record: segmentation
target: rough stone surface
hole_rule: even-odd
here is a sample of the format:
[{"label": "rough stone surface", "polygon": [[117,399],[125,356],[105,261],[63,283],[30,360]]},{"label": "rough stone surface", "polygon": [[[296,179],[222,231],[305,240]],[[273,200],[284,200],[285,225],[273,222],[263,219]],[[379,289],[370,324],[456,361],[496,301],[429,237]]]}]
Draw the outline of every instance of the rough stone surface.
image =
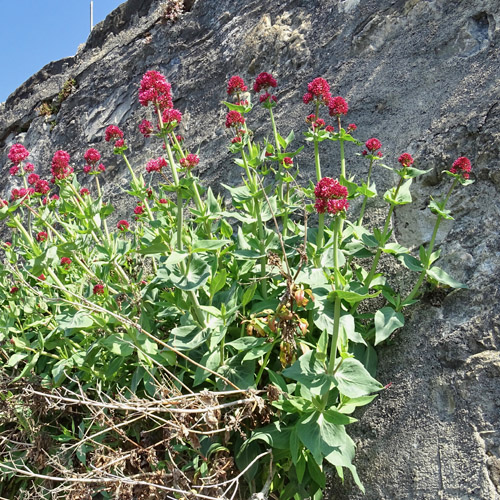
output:
[{"label": "rough stone surface", "polygon": [[[429,240],[434,221],[425,209],[430,196],[438,196],[448,187],[440,172],[460,155],[472,159],[476,184],[453,193],[450,205],[456,220],[443,225],[437,240],[444,253],[440,266],[470,287],[466,290],[429,292],[391,343],[379,349],[379,380],[393,385],[357,418],[361,420],[350,429],[358,445],[357,466],[368,493],[363,497],[347,478],[345,486],[333,481],[332,499],[421,499],[472,500],[500,498],[500,386],[499,319],[500,235],[498,230],[500,177],[499,154],[500,37],[498,0],[457,1],[435,0],[260,0],[199,0],[187,2],[188,10],[175,24],[162,18],[162,2],[155,0],[129,0],[99,24],[75,56],[48,64],[0,105],[0,160],[4,173],[0,185],[3,197],[15,185],[7,175],[7,150],[15,142],[23,142],[39,170],[49,169],[52,152],[62,148],[72,153],[75,165],[83,164],[83,153],[89,145],[105,152],[107,194],[118,197],[127,173],[103,141],[105,126],[115,123],[124,129],[132,147],[129,157],[139,167],[161,150],[155,145],[144,149],[145,141],[137,132],[137,125],[150,112],[137,104],[137,86],[144,71],[158,69],[173,83],[175,106],[184,112],[183,132],[192,151],[201,148],[201,179],[219,189],[219,182],[237,183],[240,173],[227,150],[227,135],[223,128],[225,88],[229,76],[239,74],[248,82],[261,71],[270,71],[279,79],[277,121],[283,134],[294,128],[299,138],[307,108],[300,102],[308,81],[320,75],[328,79],[335,95],[343,95],[351,105],[348,120],[358,125],[358,138],[377,137],[382,141],[386,162],[394,164],[398,155],[406,150],[418,159],[418,167],[432,170],[413,189],[415,204],[396,211],[394,219],[395,236],[401,244],[417,248]],[[76,78],[78,88],[62,105],[54,127],[36,112],[42,102],[53,100],[68,78]],[[314,175],[310,146],[300,158],[303,181]],[[338,152],[324,158],[324,175],[338,176]],[[379,193],[395,181],[383,168],[375,176]],[[362,176],[366,166],[356,156],[348,159],[348,172]],[[251,116],[257,134],[268,132],[258,128],[265,114],[256,109]]]}]

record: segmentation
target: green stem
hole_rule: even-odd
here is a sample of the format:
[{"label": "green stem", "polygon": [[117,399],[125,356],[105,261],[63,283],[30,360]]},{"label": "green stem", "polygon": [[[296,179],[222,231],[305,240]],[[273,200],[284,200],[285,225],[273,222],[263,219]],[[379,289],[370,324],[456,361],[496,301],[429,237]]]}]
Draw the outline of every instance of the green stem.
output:
[{"label": "green stem", "polygon": [[258,385],[261,379],[265,369],[266,368],[272,352],[273,350],[274,344],[273,347],[267,352],[265,356],[262,364],[256,377],[255,383],[255,387],[258,387]]},{"label": "green stem", "polygon": [[[109,231],[107,224],[107,220],[103,219],[103,224],[105,231],[106,238],[108,242],[109,245],[111,245],[111,239]],[[98,177],[96,174],[95,178],[98,195],[99,198],[102,199],[102,194],[100,184]]]},{"label": "green stem", "polygon": [[[340,325],[341,305],[341,301],[340,296],[336,295],[334,306],[334,328],[332,338],[328,368],[328,373],[333,374],[335,367],[335,363],[337,351]],[[339,250],[339,232],[341,220],[341,216],[337,216],[334,225],[334,242],[333,246],[334,258],[334,274],[335,290],[338,291],[341,289],[341,284],[339,278],[338,252]]]},{"label": "green stem", "polygon": [[[359,218],[357,224],[361,225],[363,220],[367,199],[368,199],[366,195],[365,195],[361,209]],[[369,187],[370,183],[371,174],[373,165],[373,159],[371,159],[370,162],[369,170],[367,178],[367,187]]]},{"label": "green stem", "polygon": [[321,212],[318,216],[318,230],[316,242],[316,248],[315,263],[316,267],[320,267],[320,257],[323,246],[324,234],[324,226],[325,214]]},{"label": "green stem", "polygon": [[135,185],[138,187],[138,180],[133,169],[130,164],[125,154],[125,153],[122,152],[121,155],[122,156],[127,167],[130,173]]},{"label": "green stem", "polygon": [[18,216],[13,216],[12,219],[14,223],[21,233],[26,241],[26,242],[31,248],[35,255],[39,255],[40,251],[38,247],[35,243],[33,239],[26,230],[22,224]]}]

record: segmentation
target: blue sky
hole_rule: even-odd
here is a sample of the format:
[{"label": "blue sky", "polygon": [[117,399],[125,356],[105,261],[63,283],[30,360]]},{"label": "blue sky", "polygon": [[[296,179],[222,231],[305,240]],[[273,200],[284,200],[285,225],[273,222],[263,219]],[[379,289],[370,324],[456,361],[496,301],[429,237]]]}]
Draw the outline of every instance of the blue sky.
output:
[{"label": "blue sky", "polygon": [[[20,85],[49,62],[74,55],[79,45],[87,40],[90,29],[90,0],[0,0],[2,23],[0,30],[0,102],[4,101]],[[113,10],[126,0],[93,0],[94,25],[101,21]]]}]

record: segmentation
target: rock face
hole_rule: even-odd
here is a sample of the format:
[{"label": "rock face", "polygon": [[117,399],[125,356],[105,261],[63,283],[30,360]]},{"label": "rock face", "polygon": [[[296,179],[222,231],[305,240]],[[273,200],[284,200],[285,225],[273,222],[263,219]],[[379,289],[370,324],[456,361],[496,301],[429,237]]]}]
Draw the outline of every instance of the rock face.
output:
[{"label": "rock face", "polygon": [[[293,128],[299,138],[307,108],[300,100],[308,82],[319,75],[330,81],[334,95],[343,95],[351,105],[348,120],[357,123],[359,139],[380,138],[387,163],[395,164],[397,156],[407,150],[417,159],[419,168],[432,170],[413,189],[415,203],[394,213],[395,236],[401,244],[415,248],[429,240],[435,219],[425,208],[431,195],[438,196],[449,186],[439,173],[461,155],[472,159],[475,184],[452,194],[450,206],[456,220],[443,226],[437,238],[444,256],[439,266],[469,286],[468,290],[427,294],[391,343],[379,349],[379,381],[393,385],[363,412],[350,430],[358,445],[357,466],[368,493],[363,497],[347,478],[346,485],[332,484],[332,499],[418,499],[475,500],[500,498],[500,306],[500,261],[499,204],[500,94],[500,15],[497,0],[450,1],[442,0],[246,0],[200,0],[185,2],[186,12],[174,23],[164,16],[165,1],[129,0],[98,25],[76,56],[48,64],[0,105],[0,158],[4,171],[0,191],[5,198],[14,183],[7,175],[7,150],[15,141],[24,143],[39,171],[49,167],[54,150],[68,149],[76,164],[83,164],[83,153],[89,145],[105,152],[107,195],[118,196],[126,173],[103,140],[105,126],[112,124],[122,126],[131,145],[130,159],[139,166],[160,151],[159,146],[146,146],[136,127],[148,114],[137,102],[137,87],[145,70],[161,70],[173,85],[175,106],[184,112],[183,132],[192,151],[200,147],[202,181],[217,188],[220,182],[236,183],[240,173],[227,150],[228,140],[223,127],[226,79],[237,73],[249,83],[260,71],[269,71],[279,79],[277,121],[283,136]],[[39,104],[53,100],[69,77],[75,79],[78,87],[62,104],[58,114],[48,119],[37,114]],[[301,179],[314,176],[309,146],[301,159]],[[326,175],[338,176],[338,159],[334,150],[323,168]],[[380,193],[394,183],[384,168],[375,178]],[[349,174],[365,175],[365,164],[351,157],[348,161]],[[250,118],[258,135],[263,111],[255,109]],[[371,205],[374,218],[381,207]]]}]

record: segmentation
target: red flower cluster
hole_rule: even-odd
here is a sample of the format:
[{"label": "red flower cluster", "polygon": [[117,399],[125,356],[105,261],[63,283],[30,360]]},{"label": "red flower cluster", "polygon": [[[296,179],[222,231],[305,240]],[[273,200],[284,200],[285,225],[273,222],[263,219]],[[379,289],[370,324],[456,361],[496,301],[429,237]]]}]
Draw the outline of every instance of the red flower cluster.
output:
[{"label": "red flower cluster", "polygon": [[315,208],[318,213],[322,213],[329,212],[332,216],[348,209],[349,205],[347,201],[348,191],[346,187],[341,185],[338,181],[324,176],[317,184],[314,191],[316,199]]},{"label": "red flower cluster", "polygon": [[381,142],[378,139],[374,138],[370,138],[372,139],[368,139],[365,143],[366,148],[371,152],[373,153],[374,152],[381,148],[382,146]]},{"label": "red flower cluster", "polygon": [[62,257],[60,263],[60,265],[66,269],[66,271],[70,267],[72,262],[70,258],[66,257]]},{"label": "red flower cluster", "polygon": [[245,119],[244,118],[238,111],[232,110],[227,113],[226,120],[226,128],[237,127],[241,126],[239,125],[245,123]]},{"label": "red flower cluster", "polygon": [[313,130],[313,131],[318,128],[321,128],[325,126],[325,122],[324,120],[320,118],[316,119],[316,115],[315,114],[311,114],[306,117],[306,123],[310,123]]},{"label": "red flower cluster", "polygon": [[28,176],[27,180],[28,184],[32,185],[37,183],[40,179],[39,175],[35,174],[36,173],[32,173]]},{"label": "red flower cluster", "polygon": [[398,161],[404,168],[409,167],[414,163],[414,159],[412,157],[409,153],[402,153],[398,159]]},{"label": "red flower cluster", "polygon": [[105,135],[105,140],[106,142],[115,141],[115,147],[119,147],[124,146],[122,142],[121,145],[117,145],[118,141],[123,141],[124,134],[122,130],[118,127],[114,125],[110,125],[106,128]]},{"label": "red flower cluster", "polygon": [[33,188],[23,188],[19,189],[15,188],[11,190],[11,201],[31,196],[35,191]]},{"label": "red flower cluster", "polygon": [[469,179],[470,175],[471,168],[471,164],[470,160],[466,157],[459,157],[453,164],[449,171],[452,173],[461,175],[465,179]]},{"label": "red flower cluster", "polygon": [[162,115],[162,119],[164,126],[167,126],[167,131],[172,131],[177,125],[181,123],[182,118],[182,114],[179,110],[175,109],[165,109]]},{"label": "red flower cluster", "polygon": [[35,184],[35,192],[44,195],[46,194],[50,191],[50,187],[48,181],[41,179],[39,179]]},{"label": "red flower cluster", "polygon": [[352,123],[348,125],[346,132],[349,134],[357,130],[357,126],[353,123]]},{"label": "red flower cluster", "polygon": [[246,92],[248,88],[247,87],[244,83],[243,79],[239,76],[232,76],[229,80],[227,88],[227,94],[230,95],[238,94],[244,92]]},{"label": "red flower cluster", "polygon": [[34,165],[30,163],[27,163],[24,167],[25,172],[34,172]]},{"label": "red flower cluster", "polygon": [[96,164],[100,160],[101,156],[99,152],[94,148],[90,148],[85,152],[84,157],[85,161],[90,165]]},{"label": "red flower cluster", "polygon": [[125,220],[120,220],[117,224],[117,228],[121,231],[123,232],[128,230],[129,228],[129,223]]},{"label": "red flower cluster", "polygon": [[144,209],[139,203],[134,209],[134,214],[138,216],[143,214],[144,213]]},{"label": "red flower cluster", "polygon": [[51,171],[54,179],[61,180],[65,179],[70,176],[73,172],[73,168],[69,165],[70,155],[66,151],[62,150],[57,150],[52,160],[52,164]]},{"label": "red flower cluster", "polygon": [[333,126],[331,125],[329,125],[325,127],[325,130],[330,133],[334,133],[335,130]]},{"label": "red flower cluster", "polygon": [[277,82],[275,78],[270,74],[265,72],[261,72],[257,77],[253,87],[254,91],[258,93],[262,90],[266,90],[270,87],[276,88]]},{"label": "red flower cluster", "polygon": [[336,96],[331,99],[328,104],[329,112],[330,116],[338,116],[347,114],[349,108],[347,103],[344,98],[340,97],[341,96]]},{"label": "red flower cluster", "polygon": [[289,167],[293,166],[293,162],[292,158],[288,157],[284,157],[283,160],[283,164],[285,167],[286,168],[291,168]]},{"label": "red flower cluster", "polygon": [[103,295],[105,292],[105,288],[103,284],[96,284],[93,288],[93,294],[96,295]]},{"label": "red flower cluster", "polygon": [[139,130],[142,135],[147,138],[150,137],[153,132],[153,127],[152,123],[147,120],[143,120],[139,126]]},{"label": "red flower cluster", "polygon": [[26,159],[29,155],[30,154],[23,145],[18,143],[11,146],[11,147],[8,154],[8,158],[16,165],[17,165],[22,161]]},{"label": "red flower cluster", "polygon": [[19,166],[15,165],[9,169],[10,175],[15,176],[19,171]]},{"label": "red flower cluster", "polygon": [[198,165],[200,160],[200,158],[195,154],[190,153],[185,157],[180,159],[179,161],[182,168],[185,168],[189,170]]},{"label": "red flower cluster", "polygon": [[36,238],[38,242],[43,242],[47,240],[48,239],[48,235],[47,232],[43,231],[41,231],[37,234]]},{"label": "red flower cluster", "polygon": [[80,190],[80,194],[81,196],[85,196],[90,195],[90,190],[89,192],[88,188],[81,188]]},{"label": "red flower cluster", "polygon": [[167,167],[168,165],[167,161],[164,158],[160,157],[156,159],[152,159],[147,163],[146,170],[148,173],[155,172],[159,172],[161,171],[163,167]]},{"label": "red flower cluster", "polygon": [[308,84],[308,91],[303,97],[303,102],[306,104],[310,103],[314,99],[321,102],[327,106],[331,99],[330,88],[328,84],[325,79],[318,77],[320,78],[316,78]]},{"label": "red flower cluster", "polygon": [[141,105],[148,106],[150,102],[156,107],[162,110],[164,109],[173,107],[171,92],[171,86],[162,74],[156,71],[149,71],[144,74],[140,84],[139,95],[139,101]]}]

